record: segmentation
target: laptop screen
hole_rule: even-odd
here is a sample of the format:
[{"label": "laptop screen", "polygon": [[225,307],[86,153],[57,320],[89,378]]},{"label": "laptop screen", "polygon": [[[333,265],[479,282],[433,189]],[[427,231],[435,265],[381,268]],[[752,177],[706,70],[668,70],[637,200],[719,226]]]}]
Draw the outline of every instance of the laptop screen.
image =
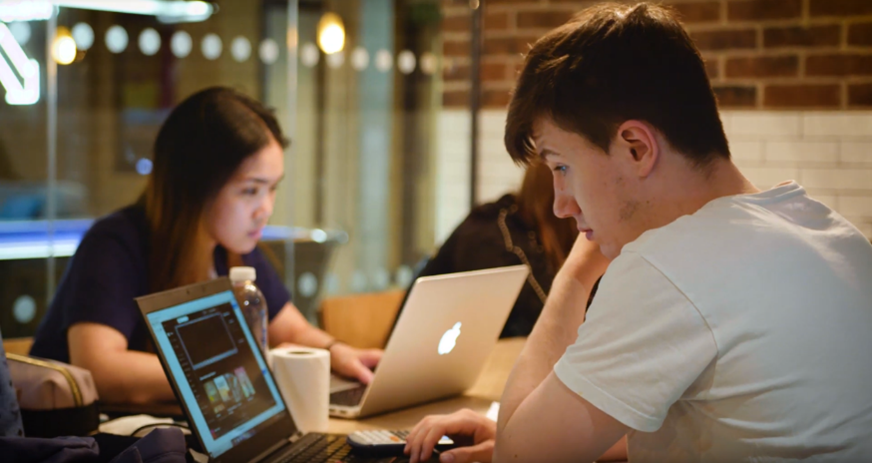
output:
[{"label": "laptop screen", "polygon": [[216,457],[268,427],[287,413],[279,391],[255,342],[232,291],[229,290],[146,314],[158,345],[166,360],[170,375],[187,407],[207,453]]}]

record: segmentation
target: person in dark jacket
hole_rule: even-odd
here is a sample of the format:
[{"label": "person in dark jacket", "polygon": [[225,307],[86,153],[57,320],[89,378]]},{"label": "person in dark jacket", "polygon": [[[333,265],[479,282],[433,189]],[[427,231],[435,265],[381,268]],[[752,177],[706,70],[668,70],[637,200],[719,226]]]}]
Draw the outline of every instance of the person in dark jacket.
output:
[{"label": "person in dark jacket", "polygon": [[546,165],[538,163],[528,167],[518,193],[505,195],[495,202],[487,203],[474,208],[443,244],[436,254],[425,266],[418,276],[435,275],[523,264],[528,266],[530,273],[501,333],[500,338],[525,336],[530,333],[543,307],[555,275],[563,263],[578,234],[575,222],[571,219],[559,219],[552,212],[554,196],[552,174]]}]

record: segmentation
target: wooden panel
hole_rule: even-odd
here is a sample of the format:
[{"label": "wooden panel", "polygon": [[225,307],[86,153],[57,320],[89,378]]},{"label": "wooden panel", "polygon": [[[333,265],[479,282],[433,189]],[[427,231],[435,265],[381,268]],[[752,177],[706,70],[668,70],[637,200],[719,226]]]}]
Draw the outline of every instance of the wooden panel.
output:
[{"label": "wooden panel", "polygon": [[360,294],[327,298],[323,300],[321,307],[322,328],[337,339],[352,346],[362,348],[383,348],[404,296],[404,290],[393,290],[384,292]]},{"label": "wooden panel", "polygon": [[7,339],[3,341],[3,347],[7,354],[10,353],[22,355],[28,355],[30,349],[33,342],[33,338],[13,338],[11,339]]}]

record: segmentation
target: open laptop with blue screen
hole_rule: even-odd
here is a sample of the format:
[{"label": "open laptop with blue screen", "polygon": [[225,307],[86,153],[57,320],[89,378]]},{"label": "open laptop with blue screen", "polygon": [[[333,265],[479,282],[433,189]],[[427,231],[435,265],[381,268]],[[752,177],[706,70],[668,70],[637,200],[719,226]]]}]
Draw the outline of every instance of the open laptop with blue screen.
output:
[{"label": "open laptop with blue screen", "polygon": [[228,278],[214,280],[136,299],[150,332],[163,366],[187,417],[193,433],[212,462],[307,462],[311,461],[370,462],[392,462],[394,458],[362,458],[349,454],[350,448],[343,436],[298,432],[291,415],[282,398],[273,376],[245,321]]}]

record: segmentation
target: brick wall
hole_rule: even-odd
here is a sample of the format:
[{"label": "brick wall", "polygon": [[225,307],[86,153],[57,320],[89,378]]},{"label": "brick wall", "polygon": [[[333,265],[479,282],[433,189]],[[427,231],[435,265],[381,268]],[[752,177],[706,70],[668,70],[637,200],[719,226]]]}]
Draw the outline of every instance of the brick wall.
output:
[{"label": "brick wall", "polygon": [[[872,238],[872,0],[685,0],[664,2],[681,11],[687,28],[702,50],[721,106],[721,115],[736,164],[755,185],[765,189],[783,180],[796,179],[813,195],[852,221],[866,236]],[[518,187],[523,171],[512,163],[502,143],[508,95],[528,44],[591,2],[556,0],[485,0],[483,57],[481,71],[484,110],[480,113],[478,191],[479,202],[486,202]],[[437,174],[437,245],[468,212],[466,190],[460,191],[468,182],[469,9],[467,0],[443,0],[443,40],[445,57],[443,103],[439,126]]]},{"label": "brick wall", "polygon": [[[722,108],[793,109],[802,108],[825,109],[848,109],[872,107],[872,0],[668,0],[661,2],[676,9],[704,57],[715,90]],[[596,2],[571,0],[482,0],[485,6],[483,21],[483,50],[481,70],[483,103],[485,107],[505,107],[516,74],[528,45],[549,30],[564,23],[580,10]],[[469,9],[467,0],[443,0],[443,49],[446,61],[443,103],[450,107],[467,105],[469,84]]]}]

